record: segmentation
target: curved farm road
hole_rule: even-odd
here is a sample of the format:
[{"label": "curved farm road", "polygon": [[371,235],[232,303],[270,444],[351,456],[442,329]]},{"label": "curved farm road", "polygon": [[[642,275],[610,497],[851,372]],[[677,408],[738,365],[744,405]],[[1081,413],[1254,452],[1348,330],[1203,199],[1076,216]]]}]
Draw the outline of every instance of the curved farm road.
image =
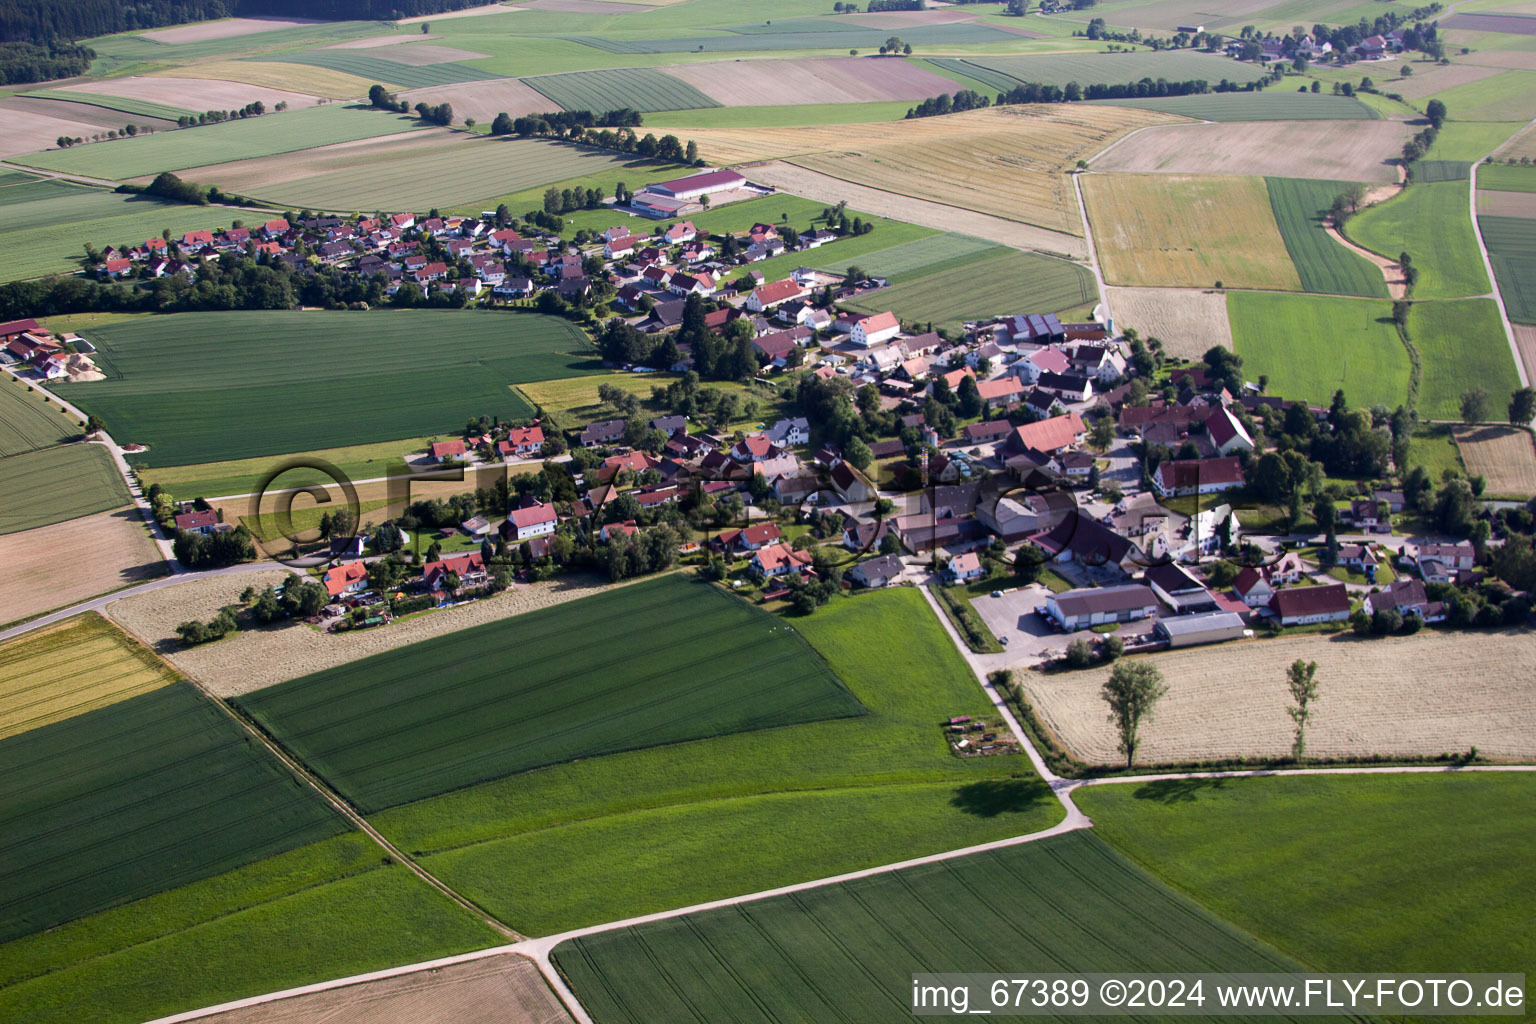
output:
[{"label": "curved farm road", "polygon": [[1405,298],[1407,285],[1402,275],[1402,268],[1399,263],[1356,244],[1346,238],[1331,224],[1326,224],[1324,229],[1328,236],[1341,245],[1375,265],[1382,271],[1390,298],[1395,300]]}]

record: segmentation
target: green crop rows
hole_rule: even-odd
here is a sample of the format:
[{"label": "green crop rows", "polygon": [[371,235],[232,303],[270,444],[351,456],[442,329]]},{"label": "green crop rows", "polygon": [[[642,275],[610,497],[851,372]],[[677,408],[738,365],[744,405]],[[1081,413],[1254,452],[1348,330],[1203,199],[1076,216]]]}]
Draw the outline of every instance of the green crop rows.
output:
[{"label": "green crop rows", "polygon": [[358,807],[371,811],[546,765],[667,743],[862,713],[861,707],[802,639],[775,619],[703,583],[665,578],[444,636],[245,696],[240,703]]},{"label": "green crop rows", "polygon": [[1341,387],[1354,408],[1366,408],[1380,403],[1390,408],[1406,401],[1411,371],[1410,359],[1392,323],[1390,302],[1359,299],[1257,292],[1231,292],[1228,297],[1228,310],[1235,350],[1244,360],[1247,373],[1268,375],[1271,393],[1324,406]]},{"label": "green crop rows", "polygon": [[[944,233],[868,252],[857,257],[858,266],[871,275],[884,277],[895,284],[951,269],[972,266],[989,259],[1007,254],[1008,250],[1003,246],[967,235]],[[825,263],[819,264],[820,268],[841,273],[848,265],[846,261],[836,265]],[[833,243],[832,252],[839,243]]]},{"label": "green crop rows", "polygon": [[1148,78],[1178,81],[1205,79],[1214,85],[1222,79],[1244,84],[1263,77],[1263,71],[1254,65],[1232,61],[1226,58],[1183,51],[1119,53],[1063,53],[1026,56],[979,56],[968,58],[959,65],[944,65],[974,78],[973,67],[998,73],[1020,82],[1033,82],[1063,87],[1073,81],[1083,86],[1094,84],[1125,84]]},{"label": "green crop rows", "polygon": [[1489,254],[1509,318],[1513,321],[1526,324],[1536,324],[1536,219],[1510,217],[1480,216],[1478,225]]},{"label": "green crop rows", "polygon": [[173,685],[0,742],[0,923],[0,940],[8,940],[196,880],[344,831],[344,821],[315,794],[254,748],[236,724],[186,684]]},{"label": "green crop rows", "polygon": [[1536,166],[1524,165],[1512,165],[1504,163],[1490,163],[1478,168],[1478,186],[1480,190],[1491,190],[1529,192],[1536,192]]},{"label": "green crop rows", "polygon": [[1265,178],[1275,219],[1304,289],[1309,292],[1386,298],[1387,292],[1382,273],[1376,266],[1328,236],[1324,228],[1328,208],[1333,198],[1348,187],[1348,183],[1294,178]]},{"label": "green crop rows", "polygon": [[66,521],[130,504],[131,500],[123,478],[105,447],[97,444],[74,444],[0,458],[0,535]]},{"label": "green crop rows", "polygon": [[1484,294],[1490,290],[1469,214],[1469,184],[1465,181],[1413,183],[1396,196],[1355,216],[1347,224],[1347,235],[1358,244],[1393,260],[1406,250],[1421,273],[1414,298],[1448,298]]},{"label": "green crop rows", "polygon": [[1467,161],[1445,160],[1418,160],[1411,165],[1411,175],[1415,182],[1424,183],[1465,180],[1470,178],[1471,163]]},{"label": "green crop rows", "polygon": [[[0,248],[0,280],[9,281],[77,271],[87,243],[100,248],[106,245],[140,244],[168,229],[176,236],[185,231],[218,226],[230,211],[168,203],[144,196],[118,194],[94,188],[39,181],[0,188],[0,234],[6,241]],[[10,193],[28,189],[32,195],[31,201],[6,202]]]},{"label": "green crop rows", "polygon": [[61,89],[43,89],[24,94],[25,96],[80,103],[125,113],[174,121],[183,116],[196,113],[196,111],[146,100]]},{"label": "green crop rows", "polygon": [[527,417],[532,411],[507,385],[583,374],[593,370],[589,341],[576,327],[563,320],[520,313],[406,310],[383,312],[259,312],[191,313],[119,323],[86,332],[98,346],[97,364],[116,379],[58,386],[59,393],[106,420],[119,442],[135,441],[151,446],[142,460],[156,466],[183,465],[457,431],[469,416]]},{"label": "green crop rows", "polygon": [[504,77],[485,70],[454,62],[420,65],[412,65],[369,55],[367,51],[319,49],[305,52],[276,54],[252,59],[258,61],[303,64],[341,72],[407,89],[413,89],[465,82],[496,79]]},{"label": "green crop rows", "polygon": [[927,322],[957,330],[963,321],[1025,311],[1059,312],[1094,303],[1098,296],[1091,272],[1071,262],[1029,253],[1014,253],[978,263],[956,267],[860,296],[856,301],[844,303],[847,308],[871,314],[890,309],[904,322]]},{"label": "green crop rows", "polygon": [[683,81],[653,68],[623,68],[540,76],[524,79],[525,83],[567,110],[587,110],[598,112],[628,107],[642,112],[717,107],[721,104]]},{"label": "green crop rows", "polygon": [[910,975],[917,972],[1230,971],[1277,972],[1297,969],[1293,963],[1163,885],[1084,831],[1028,844],[570,940],[556,947],[553,959],[597,1024],[638,1024],[651,1021],[754,1024],[790,1020],[834,1020],[857,1024],[906,1019],[911,1013]]},{"label": "green crop rows", "polygon": [[7,375],[0,383],[0,458],[53,446],[77,437],[80,432],[75,422],[67,417],[56,404],[45,404],[46,392],[28,391],[27,387]]},{"label": "green crop rows", "polygon": [[121,180],[221,162],[279,154],[330,144],[399,133],[425,127],[415,119],[338,105],[329,105],[278,113],[76,147],[72,149],[42,152],[16,158],[17,162],[46,169],[115,180]]},{"label": "green crop rows", "polygon": [[1105,104],[1140,108],[1214,121],[1234,121],[1378,119],[1379,115],[1369,107],[1350,97],[1316,94],[1291,93],[1271,91],[1220,93],[1174,97],[1155,97],[1097,101]]}]

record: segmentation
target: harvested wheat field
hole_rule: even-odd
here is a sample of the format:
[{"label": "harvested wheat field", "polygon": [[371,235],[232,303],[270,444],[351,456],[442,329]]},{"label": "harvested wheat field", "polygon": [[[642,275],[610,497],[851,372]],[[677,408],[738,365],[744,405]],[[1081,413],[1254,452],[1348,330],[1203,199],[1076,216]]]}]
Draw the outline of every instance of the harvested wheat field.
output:
[{"label": "harvested wheat field", "polygon": [[[1477,213],[1483,215],[1532,219],[1536,219],[1536,192],[1493,191],[1480,189],[1476,195]],[[1529,226],[1536,233],[1536,222]]]},{"label": "harvested wheat field", "polygon": [[415,16],[396,20],[396,24],[403,25],[463,18],[469,18],[485,15],[506,13],[518,10],[518,7],[492,3],[486,5],[433,14]]},{"label": "harvested wheat field", "polygon": [[1161,340],[1167,354],[1175,358],[1198,360],[1212,347],[1233,348],[1225,293],[1210,290],[1163,288],[1106,288],[1106,303],[1118,329],[1133,328],[1144,338],[1155,337]]},{"label": "harvested wheat field", "polygon": [[0,536],[0,593],[5,596],[0,618],[11,622],[62,608],[122,587],[164,575],[167,569],[135,508],[128,508]]},{"label": "harvested wheat field", "polygon": [[1263,178],[1213,175],[1094,174],[1083,176],[1082,185],[1106,282],[1118,285],[1208,287],[1219,281],[1226,287],[1301,291],[1300,281],[1275,221]]},{"label": "harvested wheat field", "polygon": [[250,18],[235,18],[146,31],[138,33],[140,37],[163,43],[174,44],[202,42],[322,23],[314,19],[289,19],[274,17],[254,17]]},{"label": "harvested wheat field", "polygon": [[63,91],[77,91],[151,101],[198,111],[237,108],[259,100],[270,110],[280,102],[286,102],[293,110],[318,104],[316,96],[284,89],[192,77],[167,77],[128,77],[102,80],[80,85],[62,87]]},{"label": "harvested wheat field", "polygon": [[1253,124],[1234,122],[1168,125],[1141,130],[1117,143],[1091,163],[1094,172],[1234,174],[1371,182],[1396,182],[1396,165],[1392,163],[1416,129],[1405,122],[1380,120],[1316,121],[1270,121],[1257,130]]},{"label": "harvested wheat field", "polygon": [[1414,68],[1414,74],[1406,78],[1394,77],[1385,86],[1387,91],[1395,92],[1411,100],[1425,98],[1443,90],[1477,81],[1500,73],[1500,68],[1462,62],[1445,65],[1418,63]]},{"label": "harvested wheat field", "polygon": [[232,1010],[202,1018],[210,1024],[415,1024],[438,1021],[460,1024],[569,1024],[572,1019],[532,961],[515,954],[501,954],[428,970],[391,977]]},{"label": "harvested wheat field", "polygon": [[1522,158],[1531,159],[1536,159],[1536,123],[1527,127],[1515,135],[1494,153],[1494,160],[1501,163],[1511,158],[1518,160]]},{"label": "harvested wheat field", "polygon": [[[97,124],[73,120],[53,114],[0,106],[0,157],[7,157],[52,148],[61,135],[90,139],[92,135],[101,133],[105,130]],[[132,115],[119,115],[119,125],[134,119]],[[58,107],[60,114],[71,105],[60,103]]]},{"label": "harvested wheat field", "polygon": [[167,685],[179,678],[162,660],[99,615],[90,612],[28,634],[0,646],[0,739],[70,718]]},{"label": "harvested wheat field", "polygon": [[[309,65],[259,61],[225,60],[184,66],[150,73],[150,77],[161,76],[200,80],[222,81],[246,86],[260,89],[295,90],[315,96],[336,99],[352,99],[364,97],[373,83],[367,79],[337,71]],[[198,94],[195,89],[186,96],[195,98]],[[181,105],[195,105],[187,98]]]},{"label": "harvested wheat field", "polygon": [[422,88],[399,93],[400,97],[413,105],[421,101],[433,105],[446,102],[452,106],[456,118],[472,117],[483,123],[490,123],[498,113],[504,112],[513,117],[548,112],[560,109],[555,103],[520,80],[511,78],[468,82]]},{"label": "harvested wheat field", "polygon": [[[175,126],[175,120],[139,114],[133,114],[85,103],[39,97],[13,96],[0,99],[0,112],[7,123],[17,112],[71,121],[81,124],[95,126],[92,134],[114,129],[121,129],[130,122],[141,128],[146,125],[161,129]],[[39,148],[50,145],[55,139],[48,139]]]},{"label": "harvested wheat field", "polygon": [[1536,326],[1525,324],[1518,324],[1512,323],[1511,326],[1519,359],[1525,369],[1528,380],[1536,381]]},{"label": "harvested wheat field", "polygon": [[392,35],[376,36],[349,40],[317,48],[322,50],[341,49],[368,49],[387,46],[419,43],[423,41],[441,38],[437,33],[397,33]]},{"label": "harvested wheat field", "polygon": [[885,124],[787,128],[698,130],[689,133],[712,162],[729,163],[777,158],[857,184],[1073,234],[1081,234],[1077,205],[1066,171],[1128,131],[1148,125],[1179,123],[1182,119],[1156,112],[1087,104],[1056,104],[1000,107],[905,122],[898,133]]},{"label": "harvested wheat field", "polygon": [[1033,249],[1062,254],[1071,258],[1086,259],[1088,254],[1085,240],[1077,236],[856,184],[782,161],[773,161],[744,170],[754,180],[772,184],[791,193],[829,204],[846,200],[852,208],[887,218],[981,238],[1018,249]]},{"label": "harvested wheat field", "polygon": [[1528,497],[1536,494],[1536,447],[1528,430],[1509,426],[1486,426],[1458,426],[1453,428],[1457,444],[1469,476],[1482,475],[1486,481],[1486,493],[1491,495]]},{"label": "harvested wheat field", "polygon": [[387,60],[394,62],[414,66],[419,66],[487,58],[487,54],[462,49],[454,47],[413,42],[398,46],[388,51]]},{"label": "harvested wheat field", "polygon": [[182,648],[174,633],[176,625],[190,618],[209,618],[222,606],[236,601],[247,586],[263,589],[287,578],[286,569],[201,579],[114,601],[104,609],[107,616],[137,638],[155,649],[179,670],[221,697],[230,697],[440,635],[572,600],[618,585],[595,576],[575,576],[514,588],[496,596],[367,631],[338,634],[323,633],[303,623],[290,622],[274,628],[245,630],[222,640],[192,648]]},{"label": "harvested wheat field", "polygon": [[867,59],[842,57],[718,62],[665,67],[661,69],[727,106],[793,105],[805,102],[807,96],[814,96],[817,103],[852,103],[903,100],[922,100],[956,88],[952,80],[902,61],[871,61]]},{"label": "harvested wheat field", "polygon": [[[1467,633],[1426,630],[1409,637],[1359,639],[1348,633],[1334,637],[1306,635],[1229,643],[1150,656],[1169,686],[1152,719],[1143,725],[1139,762],[1181,761],[1242,756],[1283,756],[1290,751],[1293,735],[1285,670],[1296,659],[1318,662],[1319,694],[1307,732],[1307,749],[1313,756],[1430,755],[1476,747],[1485,756],[1526,760],[1536,758],[1536,636],[1524,630]],[[1123,763],[1099,690],[1109,669],[1022,675],[1027,694],[1048,727],[1078,758],[1091,763]]]},{"label": "harvested wheat field", "polygon": [[[323,174],[351,171],[363,166],[380,167],[426,153],[441,152],[443,146],[466,145],[476,141],[473,137],[440,128],[427,128],[418,130],[319,146],[299,151],[189,168],[179,173],[187,180],[208,181],[235,192],[259,194],[273,185]],[[153,177],[147,175],[135,180],[147,184]]]}]

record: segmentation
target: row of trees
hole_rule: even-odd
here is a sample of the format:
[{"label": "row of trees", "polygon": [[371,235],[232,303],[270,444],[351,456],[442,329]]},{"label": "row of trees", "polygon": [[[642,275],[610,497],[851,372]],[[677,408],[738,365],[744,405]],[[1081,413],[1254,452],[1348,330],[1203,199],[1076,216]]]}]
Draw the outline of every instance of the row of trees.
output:
[{"label": "row of trees", "polygon": [[[991,104],[1000,105],[1072,102],[1109,99],[1162,97],[1259,90],[1264,82],[1236,83],[1224,78],[1213,87],[1209,81],[1202,79],[1177,82],[1164,79],[1144,78],[1133,83],[1092,83],[1085,87],[1074,81],[1063,86],[1047,83],[1024,82],[1006,92],[999,92]],[[990,105],[988,99],[972,90],[961,90],[953,94],[942,94],[924,101],[908,111],[907,118],[941,115]]]},{"label": "row of trees", "polygon": [[[257,100],[238,109],[220,110],[210,110],[194,115],[183,115],[177,119],[177,126],[183,128],[263,115],[267,111],[264,102]],[[275,105],[274,110],[278,111],[287,110],[287,101],[281,101]]]}]

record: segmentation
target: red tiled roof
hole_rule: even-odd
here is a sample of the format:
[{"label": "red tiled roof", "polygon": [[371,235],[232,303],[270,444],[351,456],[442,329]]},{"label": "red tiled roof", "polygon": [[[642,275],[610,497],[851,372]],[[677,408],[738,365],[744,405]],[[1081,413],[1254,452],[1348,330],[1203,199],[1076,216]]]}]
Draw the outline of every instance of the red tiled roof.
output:
[{"label": "red tiled roof", "polygon": [[1270,601],[1270,608],[1282,618],[1347,611],[1350,603],[1346,585],[1342,583],[1329,585],[1306,587],[1292,587],[1278,590]]},{"label": "red tiled roof", "polygon": [[1013,436],[1019,446],[1044,452],[1053,452],[1074,443],[1077,435],[1085,432],[1085,427],[1079,415],[1075,413],[1066,414],[1023,425],[1015,429]]},{"label": "red tiled roof", "polygon": [[430,449],[432,457],[440,459],[446,457],[464,455],[466,450],[464,442],[460,440],[451,440],[453,441],[435,442],[431,444]]},{"label": "red tiled roof", "polygon": [[515,509],[509,514],[509,520],[520,529],[548,523],[555,522],[558,517],[553,506],[548,504],[539,504],[530,507]]}]

